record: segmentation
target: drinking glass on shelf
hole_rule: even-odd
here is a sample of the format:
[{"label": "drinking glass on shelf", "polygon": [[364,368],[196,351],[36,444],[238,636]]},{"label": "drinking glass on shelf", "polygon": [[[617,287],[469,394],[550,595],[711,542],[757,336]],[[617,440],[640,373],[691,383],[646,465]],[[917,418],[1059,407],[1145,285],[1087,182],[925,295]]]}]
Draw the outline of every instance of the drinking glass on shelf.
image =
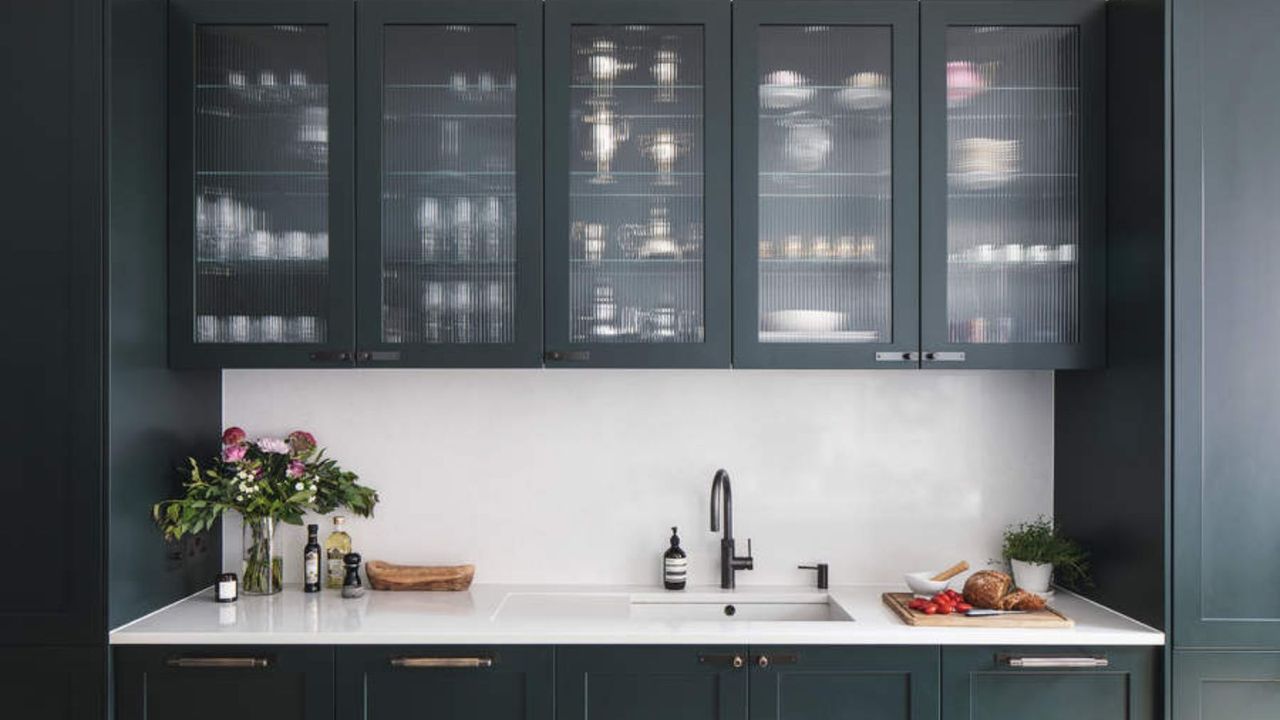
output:
[{"label": "drinking glass on shelf", "polygon": [[624,73],[632,69],[634,65],[620,61],[616,44],[610,40],[601,38],[593,41],[591,45],[585,50],[587,57],[587,69],[593,84],[593,91],[597,98],[612,97],[614,81]]},{"label": "drinking glass on shelf", "polygon": [[266,343],[278,343],[282,341],[284,337],[284,320],[283,316],[275,315],[269,315],[261,318],[260,341]]},{"label": "drinking glass on shelf", "polygon": [[440,128],[441,137],[440,142],[441,153],[446,163],[452,168],[457,168],[459,163],[461,147],[461,123],[455,119],[446,119],[441,123]]},{"label": "drinking glass on shelf", "polygon": [[215,343],[219,341],[219,320],[216,316],[210,315],[201,315],[197,317],[196,330],[196,341],[202,343]]},{"label": "drinking glass on shelf", "polygon": [[473,284],[469,281],[454,281],[452,285],[450,294],[451,312],[453,324],[453,342],[463,344],[474,342],[475,338],[475,332],[473,294]]},{"label": "drinking glass on shelf", "polygon": [[422,256],[424,260],[434,260],[440,252],[440,232],[442,224],[441,210],[439,201],[433,197],[426,197],[421,200],[418,211],[418,223],[421,235]]},{"label": "drinking glass on shelf", "polygon": [[423,294],[424,318],[423,336],[425,341],[429,343],[437,343],[441,341],[442,329],[442,315],[444,307],[444,288],[441,281],[426,281]]},{"label": "drinking glass on shelf", "polygon": [[509,304],[507,288],[503,282],[491,279],[486,286],[486,330],[488,342],[502,342],[506,340],[506,327]]},{"label": "drinking glass on shelf", "polygon": [[255,230],[249,235],[248,256],[250,259],[259,260],[271,259],[275,250],[275,241],[274,237],[270,232],[263,230]]},{"label": "drinking glass on shelf", "polygon": [[311,241],[306,232],[299,231],[289,231],[283,234],[283,250],[282,255],[287,258],[293,260],[302,260],[307,258],[310,251],[309,246]]},{"label": "drinking glass on shelf", "polygon": [[832,148],[830,121],[808,112],[792,112],[780,121],[780,125],[786,129],[787,133],[784,143],[784,152],[787,159],[794,169],[801,172],[813,172],[822,169]]},{"label": "drinking glass on shelf", "polygon": [[489,196],[484,199],[480,212],[480,227],[485,256],[489,260],[504,259],[506,252],[503,246],[507,235],[506,220],[503,204],[497,196]]},{"label": "drinking glass on shelf", "polygon": [[452,211],[452,232],[455,258],[460,261],[469,261],[474,259],[474,226],[473,207],[471,199],[467,197],[458,197],[454,199]]},{"label": "drinking glass on shelf", "polygon": [[251,326],[250,318],[245,315],[233,315],[228,317],[225,320],[226,325],[224,333],[225,341],[233,343],[246,343],[251,341]]},{"label": "drinking glass on shelf", "polygon": [[583,259],[590,261],[597,261],[602,260],[606,250],[608,233],[606,225],[602,223],[574,222],[571,228],[571,238],[575,245],[581,245]]}]

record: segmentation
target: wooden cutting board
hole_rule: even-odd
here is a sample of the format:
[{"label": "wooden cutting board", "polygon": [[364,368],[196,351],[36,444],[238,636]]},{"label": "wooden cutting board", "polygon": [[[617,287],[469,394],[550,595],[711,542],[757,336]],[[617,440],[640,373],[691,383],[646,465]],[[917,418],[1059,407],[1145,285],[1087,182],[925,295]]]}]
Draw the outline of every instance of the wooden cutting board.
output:
[{"label": "wooden cutting board", "polygon": [[970,617],[961,614],[943,615],[928,615],[922,612],[910,609],[908,605],[914,596],[910,593],[884,593],[882,597],[886,605],[905,623],[913,626],[936,627],[1011,628],[1069,628],[1074,626],[1074,621],[1050,607],[1043,610],[1019,614]]}]

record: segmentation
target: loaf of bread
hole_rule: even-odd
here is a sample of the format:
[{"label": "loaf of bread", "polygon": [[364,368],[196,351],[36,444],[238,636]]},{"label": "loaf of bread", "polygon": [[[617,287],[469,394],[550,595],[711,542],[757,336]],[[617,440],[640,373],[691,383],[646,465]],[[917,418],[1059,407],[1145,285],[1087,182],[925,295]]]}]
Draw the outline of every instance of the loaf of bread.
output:
[{"label": "loaf of bread", "polygon": [[1001,601],[1013,587],[1012,577],[1004,573],[988,570],[983,570],[975,573],[969,577],[965,584],[963,592],[965,601],[975,607],[987,609],[1002,609]]}]

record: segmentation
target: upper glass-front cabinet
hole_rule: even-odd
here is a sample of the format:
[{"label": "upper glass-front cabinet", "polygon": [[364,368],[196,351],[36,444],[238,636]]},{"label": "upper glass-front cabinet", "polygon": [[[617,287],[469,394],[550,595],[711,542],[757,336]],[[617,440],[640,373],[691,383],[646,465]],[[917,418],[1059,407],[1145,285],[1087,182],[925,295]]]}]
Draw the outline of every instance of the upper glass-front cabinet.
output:
[{"label": "upper glass-front cabinet", "polygon": [[729,212],[729,3],[716,0],[642,1],[549,0],[546,5],[546,309],[545,333],[548,365],[577,364],[612,366],[726,366],[730,363]]},{"label": "upper glass-front cabinet", "polygon": [[538,365],[541,361],[541,5],[534,0],[514,2],[371,2],[358,4],[360,94],[359,167],[358,327],[357,362],[378,365]]},{"label": "upper glass-front cabinet", "polygon": [[747,0],[734,4],[735,365],[749,367],[899,367],[916,362],[918,345],[918,124],[917,4],[913,3],[793,3]]},{"label": "upper glass-front cabinet", "polygon": [[174,365],[210,367],[334,364],[350,363],[353,326],[351,262],[352,84],[351,11],[336,4],[176,3],[172,6],[171,99],[171,354]]},{"label": "upper glass-front cabinet", "polygon": [[922,356],[925,366],[1071,368],[1098,364],[1102,360],[1104,258],[1105,254],[1102,4],[1089,2],[975,3],[924,3],[922,28],[923,132]]}]

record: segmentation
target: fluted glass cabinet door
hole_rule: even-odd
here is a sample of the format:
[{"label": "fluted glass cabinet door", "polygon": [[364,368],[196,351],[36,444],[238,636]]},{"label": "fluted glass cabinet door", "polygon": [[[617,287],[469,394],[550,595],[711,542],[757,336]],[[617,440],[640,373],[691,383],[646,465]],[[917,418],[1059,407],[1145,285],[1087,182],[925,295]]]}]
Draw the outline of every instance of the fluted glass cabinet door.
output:
[{"label": "fluted glass cabinet door", "polygon": [[917,4],[896,2],[780,2],[744,0],[734,5],[735,365],[745,367],[910,367],[918,363],[918,205],[918,115]]},{"label": "fluted glass cabinet door", "polygon": [[1102,356],[1105,226],[1103,6],[1095,2],[925,3],[924,7],[922,68],[924,108],[923,154],[922,345],[924,366],[1073,368],[1100,364]]},{"label": "fluted glass cabinet door", "polygon": [[174,365],[208,367],[300,366],[350,363],[353,337],[352,279],[352,8],[329,3],[180,3],[171,6],[171,355]]},{"label": "fluted glass cabinet door", "polygon": [[545,327],[548,364],[662,367],[728,366],[730,360],[729,215],[729,3],[716,0],[642,1],[549,0],[546,5],[547,316]]},{"label": "fluted glass cabinet door", "polygon": [[535,0],[509,2],[373,2],[359,4],[360,131],[357,363],[370,365],[445,366],[535,366],[541,363],[541,7]]}]

